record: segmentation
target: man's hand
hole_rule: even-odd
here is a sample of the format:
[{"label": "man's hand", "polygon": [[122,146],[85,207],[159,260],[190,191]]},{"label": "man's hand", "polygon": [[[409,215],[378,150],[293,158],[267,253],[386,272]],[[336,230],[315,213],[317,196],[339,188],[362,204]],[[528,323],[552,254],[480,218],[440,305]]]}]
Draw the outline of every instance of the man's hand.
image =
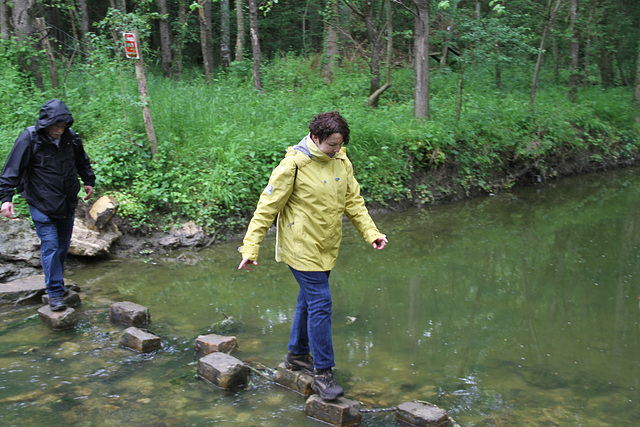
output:
[{"label": "man's hand", "polygon": [[3,202],[1,206],[1,214],[9,219],[14,219],[15,215],[15,211],[13,202]]},{"label": "man's hand", "polygon": [[92,197],[93,193],[94,190],[92,186],[86,185],[83,186],[86,193],[86,195],[84,198],[85,201],[90,199]]}]

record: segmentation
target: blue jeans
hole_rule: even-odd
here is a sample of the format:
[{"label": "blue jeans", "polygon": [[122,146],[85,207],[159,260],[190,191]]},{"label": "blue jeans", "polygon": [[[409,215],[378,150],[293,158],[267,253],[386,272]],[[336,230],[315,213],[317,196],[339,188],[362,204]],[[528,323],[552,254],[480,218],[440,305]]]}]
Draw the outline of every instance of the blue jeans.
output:
[{"label": "blue jeans", "polygon": [[331,324],[332,302],[328,279],[331,271],[300,271],[290,268],[300,287],[296,308],[292,324],[288,349],[293,354],[307,354],[311,350],[314,360],[314,368],[319,369],[326,369],[335,366],[332,339]]},{"label": "blue jeans", "polygon": [[64,265],[69,249],[73,229],[74,215],[63,219],[53,219],[30,205],[29,210],[38,236],[41,241],[41,261],[43,270],[45,277],[45,284],[49,297],[63,296],[65,290],[63,277],[64,269]]}]

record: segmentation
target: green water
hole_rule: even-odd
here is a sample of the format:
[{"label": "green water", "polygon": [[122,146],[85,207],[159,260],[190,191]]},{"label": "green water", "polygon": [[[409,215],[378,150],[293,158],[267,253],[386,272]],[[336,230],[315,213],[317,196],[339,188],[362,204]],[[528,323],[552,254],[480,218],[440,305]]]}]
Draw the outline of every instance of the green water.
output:
[{"label": "green water", "polygon": [[[364,409],[385,409],[412,400],[428,401],[446,409],[461,426],[555,425],[560,426],[640,426],[640,313],[638,297],[640,290],[640,170],[632,169],[563,180],[559,182],[427,209],[376,215],[375,221],[391,242],[384,251],[375,251],[362,242],[354,229],[347,224],[338,265],[332,273],[336,375],[348,398],[361,401]],[[232,334],[238,338],[240,350],[235,356],[254,366],[274,369],[284,356],[298,286],[286,266],[273,262],[273,237],[266,239],[258,266],[251,272],[237,271],[239,241],[221,244],[202,251],[131,260],[110,260],[76,268],[68,276],[83,287],[80,322],[74,331],[52,332],[35,316],[37,306],[0,308],[0,424],[4,426],[73,425],[168,425],[321,426],[303,415],[304,398],[254,373],[247,389],[223,391],[195,377],[193,340],[229,315],[241,323]],[[163,337],[162,351],[140,356],[117,346],[123,327],[109,324],[108,309],[114,301],[133,301],[149,308],[153,322],[147,328]],[[390,412],[364,413],[362,426],[399,426]]]}]

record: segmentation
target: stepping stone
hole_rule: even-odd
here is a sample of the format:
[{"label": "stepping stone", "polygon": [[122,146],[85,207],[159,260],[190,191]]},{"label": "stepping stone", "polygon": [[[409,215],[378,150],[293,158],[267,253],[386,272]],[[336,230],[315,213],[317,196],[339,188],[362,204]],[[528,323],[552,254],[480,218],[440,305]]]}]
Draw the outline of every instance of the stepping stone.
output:
[{"label": "stepping stone", "polygon": [[450,425],[448,414],[445,410],[434,405],[428,405],[416,402],[407,402],[401,404],[396,407],[396,419],[409,424],[421,427],[441,426]]},{"label": "stepping stone", "polygon": [[73,308],[68,308],[61,311],[54,311],[49,307],[51,306],[47,305],[37,310],[43,322],[49,325],[54,330],[63,330],[73,328],[77,321],[77,314]]},{"label": "stepping stone", "polygon": [[215,352],[198,359],[198,375],[204,379],[223,389],[232,389],[246,384],[248,379],[248,373],[249,369],[238,359],[225,353]]},{"label": "stepping stone", "polygon": [[343,397],[330,401],[322,400],[319,395],[315,394],[309,397],[305,404],[305,413],[307,416],[332,425],[342,427],[359,425],[362,415],[360,411],[360,402],[349,400]]},{"label": "stepping stone", "polygon": [[119,302],[111,305],[110,310],[110,318],[112,322],[137,327],[144,326],[150,322],[150,314],[148,309],[140,305],[130,302]]},{"label": "stepping stone", "polygon": [[196,358],[199,358],[205,355],[215,352],[230,353],[238,350],[238,345],[236,337],[232,336],[225,336],[214,334],[210,334],[206,335],[201,335],[196,338],[195,342],[196,354]]},{"label": "stepping stone", "polygon": [[120,341],[120,345],[143,353],[155,351],[161,348],[161,338],[151,333],[135,327],[129,327],[124,332]]},{"label": "stepping stone", "polygon": [[306,397],[310,396],[313,392],[311,388],[311,383],[314,378],[310,375],[306,374],[299,370],[295,371],[286,368],[283,361],[278,367],[275,377],[275,382],[280,385],[281,385]]}]

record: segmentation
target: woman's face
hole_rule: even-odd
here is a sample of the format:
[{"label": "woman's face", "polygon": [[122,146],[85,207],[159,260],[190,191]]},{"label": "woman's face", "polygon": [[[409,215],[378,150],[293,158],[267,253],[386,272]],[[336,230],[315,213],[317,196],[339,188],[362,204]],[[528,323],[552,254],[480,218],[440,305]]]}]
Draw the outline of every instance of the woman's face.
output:
[{"label": "woman's face", "polygon": [[339,133],[332,133],[328,138],[323,141],[320,141],[319,138],[314,135],[311,135],[313,141],[320,150],[324,153],[331,157],[333,157],[342,148],[343,140],[343,135]]}]

